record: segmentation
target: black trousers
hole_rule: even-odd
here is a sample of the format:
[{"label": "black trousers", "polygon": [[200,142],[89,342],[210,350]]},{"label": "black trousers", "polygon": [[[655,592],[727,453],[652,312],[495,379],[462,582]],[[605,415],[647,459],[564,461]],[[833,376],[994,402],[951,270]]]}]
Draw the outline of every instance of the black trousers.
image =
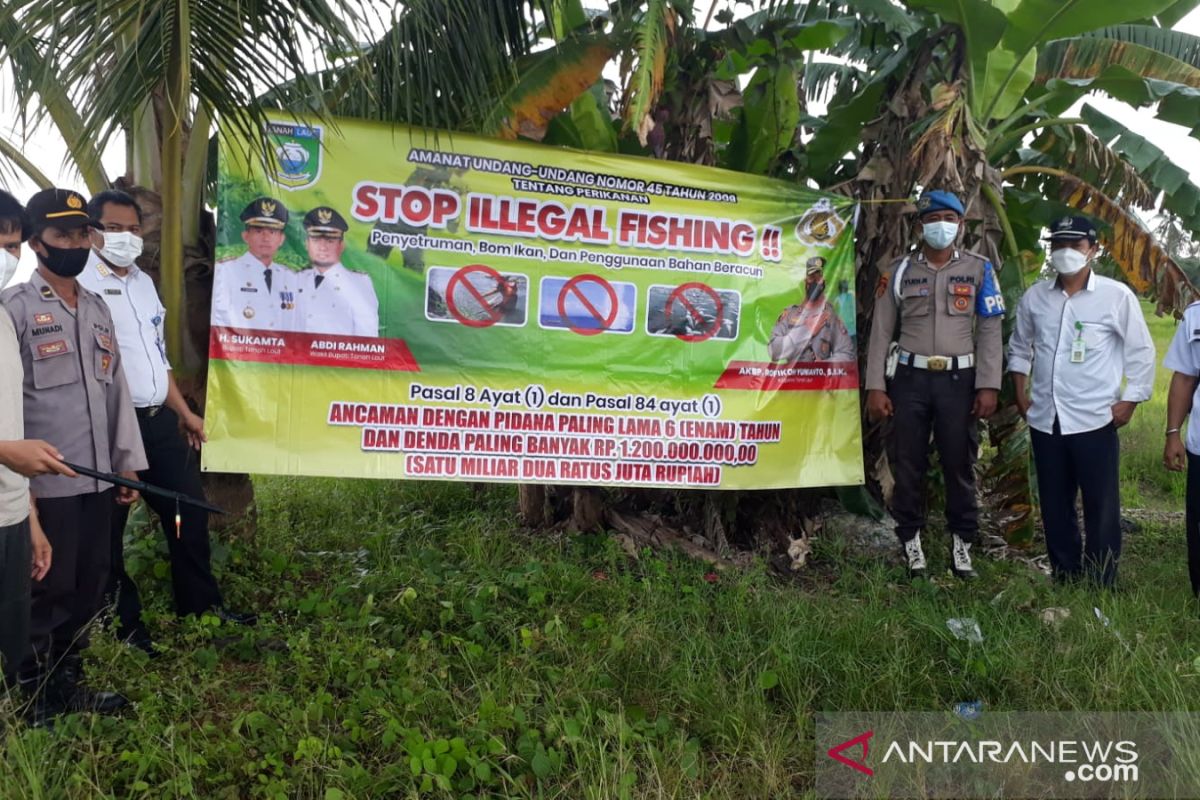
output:
[{"label": "black trousers", "polygon": [[[1052,433],[1030,430],[1048,553],[1055,578],[1059,580],[1072,580],[1085,575],[1101,585],[1110,587],[1115,581],[1121,546],[1119,486],[1119,440],[1117,430],[1111,423],[1097,430],[1077,434],[1063,435],[1056,419]],[[1081,493],[1086,537],[1082,542],[1076,509],[1076,499]]]},{"label": "black trousers", "polygon": [[948,529],[970,543],[978,537],[978,502],[974,470],[979,444],[978,424],[971,414],[975,395],[975,372],[973,368],[941,372],[934,372],[900,365],[887,389],[894,408],[893,430],[889,442],[889,455],[895,479],[892,507],[897,535],[903,543],[911,540],[926,524],[926,501],[924,483],[929,464],[928,452],[931,432],[941,461],[946,491],[946,515]]},{"label": "black trousers", "polygon": [[[211,569],[211,552],[207,512],[185,504],[179,506],[182,524],[178,538],[175,523],[175,501],[148,493],[142,498],[158,517],[167,542],[176,612],[181,615],[198,614],[222,604],[222,599]],[[197,454],[189,446],[180,432],[177,414],[165,407],[153,417],[139,415],[139,425],[149,468],[138,473],[139,478],[147,483],[198,498],[203,498]],[[128,507],[114,504],[110,535],[112,571],[107,590],[109,602],[114,603],[119,636],[123,638],[144,631],[141,599],[136,585],[125,570],[123,556],[124,534],[129,512]]]},{"label": "black trousers", "polygon": [[1188,461],[1186,507],[1186,536],[1189,574],[1193,593],[1200,598],[1200,457],[1189,452],[1187,457]]},{"label": "black trousers", "polygon": [[46,576],[31,587],[30,648],[23,662],[22,671],[35,673],[57,661],[61,656],[76,653],[88,646],[88,626],[102,611],[104,588],[108,578],[110,524],[115,492],[111,488],[105,491],[62,498],[40,498],[36,500],[40,522],[53,551],[51,567]]},{"label": "black trousers", "polygon": [[14,685],[17,671],[25,658],[29,642],[31,590],[31,569],[32,559],[29,520],[0,528],[0,674],[4,678],[1,687]]}]

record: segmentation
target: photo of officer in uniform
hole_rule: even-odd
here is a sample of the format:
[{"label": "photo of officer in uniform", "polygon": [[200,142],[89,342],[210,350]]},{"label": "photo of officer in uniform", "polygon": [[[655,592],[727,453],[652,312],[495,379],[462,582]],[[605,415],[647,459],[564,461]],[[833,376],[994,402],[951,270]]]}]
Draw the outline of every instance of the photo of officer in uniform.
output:
[{"label": "photo of officer in uniform", "polygon": [[296,273],[273,259],[285,240],[284,231],[289,218],[288,210],[280,201],[269,197],[259,197],[246,206],[240,216],[244,226],[242,237],[248,249],[243,255],[218,262],[215,266],[213,286],[211,322],[213,326],[276,331],[294,331],[299,329],[296,308]]},{"label": "photo of officer in uniform", "polygon": [[826,260],[818,256],[809,259],[806,266],[805,291],[805,302],[786,307],[772,330],[768,346],[770,360],[776,362],[832,362],[853,361],[856,357],[854,343],[844,323],[825,295],[824,269]]},{"label": "photo of officer in uniform", "polygon": [[341,262],[348,224],[338,212],[328,207],[317,207],[308,212],[303,219],[310,267],[299,273],[297,283],[299,329],[309,333],[375,337],[379,335],[379,305],[373,282],[367,273],[347,269]]}]

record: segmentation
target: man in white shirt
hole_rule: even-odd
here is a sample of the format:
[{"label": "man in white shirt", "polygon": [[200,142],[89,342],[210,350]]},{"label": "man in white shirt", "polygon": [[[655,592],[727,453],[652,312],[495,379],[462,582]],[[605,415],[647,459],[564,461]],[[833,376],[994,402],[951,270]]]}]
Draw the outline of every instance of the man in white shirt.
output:
[{"label": "man in white shirt", "polygon": [[296,311],[296,272],[275,262],[274,258],[285,241],[284,230],[289,218],[288,210],[280,201],[267,197],[260,197],[249,204],[240,215],[244,228],[242,235],[248,249],[243,255],[216,263],[214,272],[211,319],[212,326],[275,331],[294,331],[299,329]]},{"label": "man in white shirt", "polygon": [[[134,198],[122,191],[109,190],[98,194],[88,202],[88,214],[99,222],[102,230],[93,233],[91,258],[78,280],[84,286],[102,297],[110,310],[149,466],[137,476],[145,482],[198,498],[203,497],[197,451],[205,440],[204,419],[192,412],[174,379],[164,345],[165,311],[152,279],[134,263],[142,249],[142,212]],[[210,542],[207,513],[190,505],[180,506],[181,526],[176,530],[174,502],[156,495],[143,498],[158,516],[168,547],[176,612],[181,615],[198,614],[211,610],[231,621],[245,622],[247,617],[226,611],[210,563]],[[114,603],[118,637],[154,655],[151,639],[141,618],[142,606],[137,586],[124,568],[123,545],[129,507],[115,507],[111,527],[111,567],[105,595]]]},{"label": "man in white shirt", "polygon": [[[1095,225],[1088,219],[1076,216],[1057,221],[1052,228],[1050,261],[1058,277],[1041,281],[1026,291],[1018,307],[1016,328],[1010,340],[1009,369],[1013,374],[1018,407],[1030,427],[1047,548],[1056,580],[1069,582],[1085,575],[1104,587],[1114,584],[1121,547],[1118,429],[1129,422],[1138,403],[1150,399],[1155,375],[1155,349],[1136,296],[1126,285],[1095,274],[1089,266],[1098,251]],[[1078,494],[1082,493],[1086,541],[1082,546],[1075,507]],[[1032,399],[1028,394],[1028,379],[1032,371]]]},{"label": "man in white shirt", "polygon": [[[0,689],[15,686],[17,670],[29,648],[30,628],[31,581],[40,581],[51,568],[52,549],[40,525],[29,489],[28,477],[54,472],[72,477],[75,473],[65,466],[57,449],[43,440],[24,440],[23,389],[23,367],[19,344],[10,316],[0,313],[0,387]],[[7,285],[16,271],[22,244],[32,231],[23,207],[11,194],[0,190],[0,289]]]},{"label": "man in white shirt", "polygon": [[[1193,593],[1200,599],[1200,303],[1193,303],[1186,309],[1164,360],[1164,366],[1174,371],[1168,396],[1166,442],[1164,450],[1164,465],[1170,471],[1187,471],[1185,536],[1187,545],[1189,576]],[[1187,424],[1186,446],[1180,433],[1186,418]]]},{"label": "man in white shirt", "polygon": [[331,207],[317,207],[308,212],[303,221],[311,267],[300,272],[297,280],[298,292],[299,329],[306,332],[378,338],[379,332],[378,300],[370,275],[348,269],[340,262],[346,245],[344,239],[348,226],[344,218]]}]

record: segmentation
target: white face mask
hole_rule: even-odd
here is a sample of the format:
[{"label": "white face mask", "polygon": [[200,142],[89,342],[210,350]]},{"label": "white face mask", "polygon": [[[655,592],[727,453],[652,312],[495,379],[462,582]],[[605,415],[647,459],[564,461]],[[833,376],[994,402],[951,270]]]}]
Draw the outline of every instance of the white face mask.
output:
[{"label": "white face mask", "polygon": [[143,241],[141,237],[129,232],[106,232],[102,234],[104,239],[104,247],[98,252],[108,261],[115,266],[125,268],[133,265],[135,260],[143,252]]},{"label": "white face mask", "polygon": [[943,221],[939,222],[923,223],[923,237],[926,243],[936,250],[943,250],[949,248],[957,238],[959,227],[958,223]]},{"label": "white face mask", "polygon": [[19,264],[19,258],[13,255],[6,250],[0,248],[0,289],[4,288],[14,276]]},{"label": "white face mask", "polygon": [[1072,248],[1063,248],[1050,252],[1050,263],[1059,274],[1067,276],[1076,274],[1086,266],[1089,260],[1088,256]]}]

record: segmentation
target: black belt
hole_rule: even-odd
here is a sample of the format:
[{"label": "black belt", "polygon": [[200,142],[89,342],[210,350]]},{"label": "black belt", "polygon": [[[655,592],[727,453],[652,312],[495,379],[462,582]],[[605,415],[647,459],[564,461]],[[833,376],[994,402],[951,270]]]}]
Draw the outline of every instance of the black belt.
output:
[{"label": "black belt", "polygon": [[165,407],[164,405],[154,405],[156,406],[139,407],[135,409],[136,413],[139,418],[152,418],[158,415]]}]

